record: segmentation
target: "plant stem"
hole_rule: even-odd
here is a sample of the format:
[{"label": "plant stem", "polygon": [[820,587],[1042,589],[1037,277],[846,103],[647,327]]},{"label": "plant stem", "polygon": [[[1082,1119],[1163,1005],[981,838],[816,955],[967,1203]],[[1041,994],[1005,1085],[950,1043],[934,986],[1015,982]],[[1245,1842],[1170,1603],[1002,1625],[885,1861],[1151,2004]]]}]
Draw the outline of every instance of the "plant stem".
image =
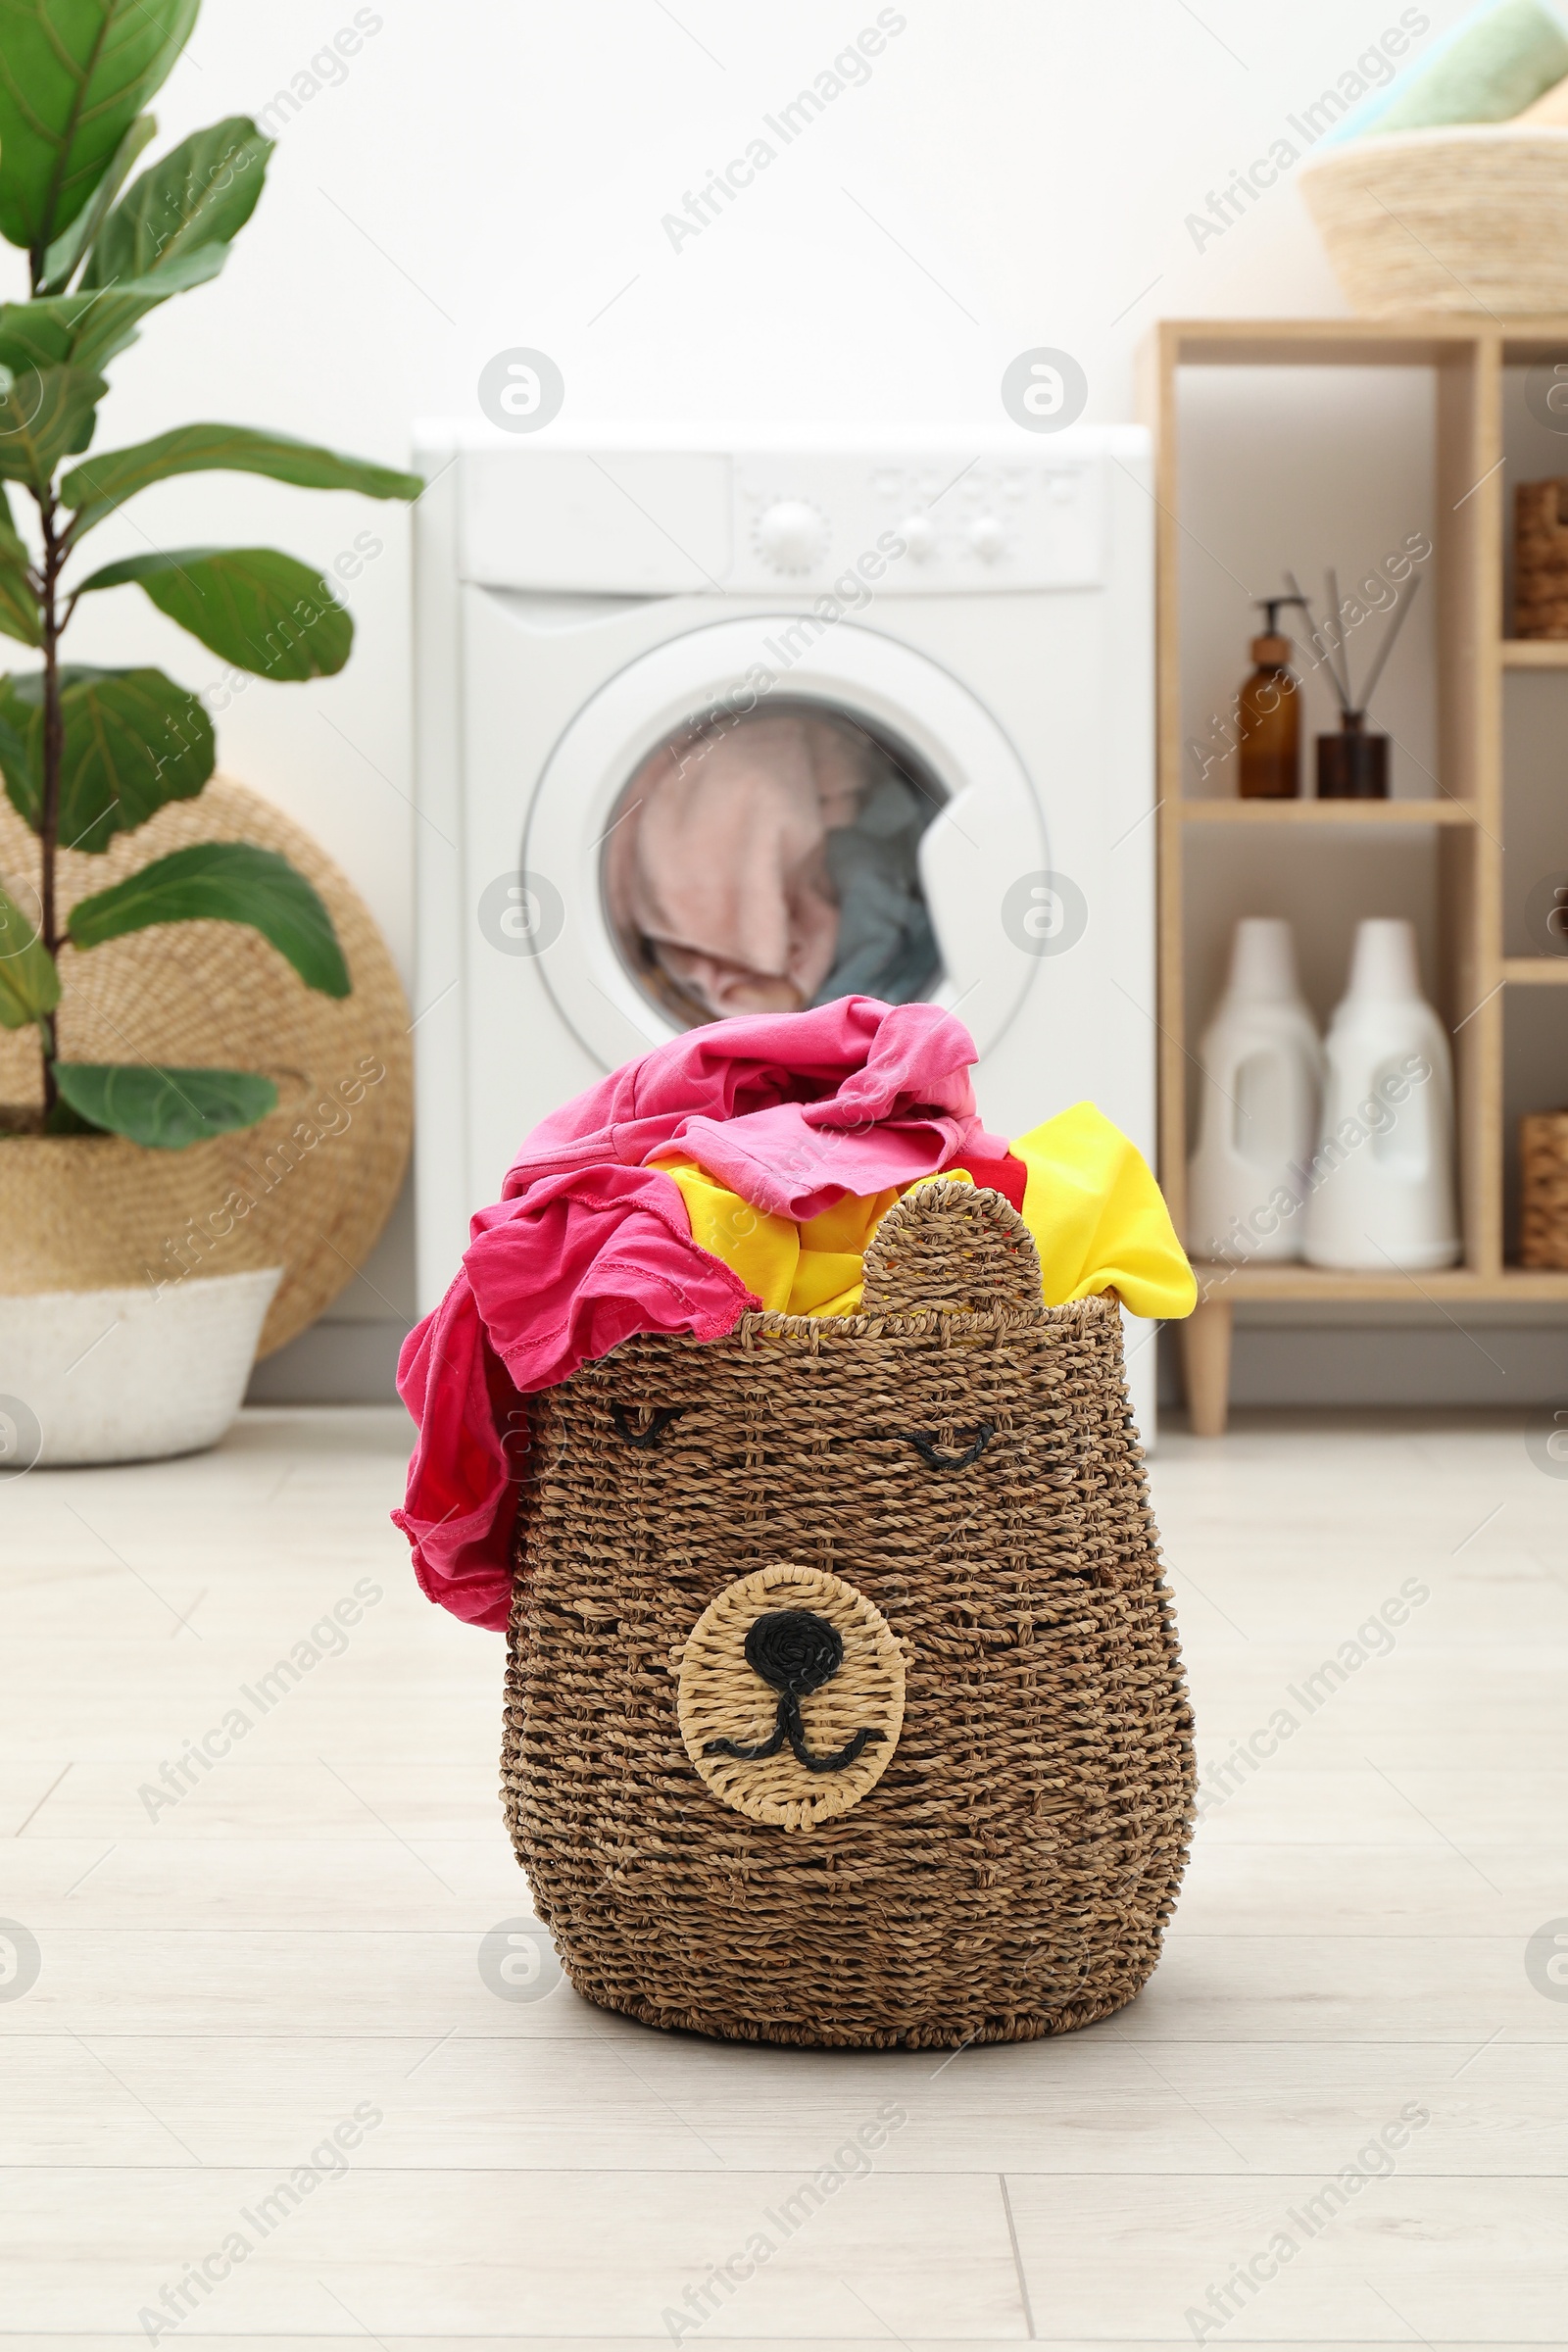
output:
[{"label": "plant stem", "polygon": [[[41,568],[44,671],[43,676],[42,795],[40,811],[42,941],[50,956],[56,956],[62,943],[57,923],[56,871],[63,750],[63,726],[60,696],[58,646],[61,627],[56,588],[66,554],[56,523],[56,504],[52,487],[36,497],[43,541],[43,561]],[[42,1023],[45,1116],[56,1108],[58,1095],[54,1072],[57,1051],[54,1017],[49,1014]]]}]

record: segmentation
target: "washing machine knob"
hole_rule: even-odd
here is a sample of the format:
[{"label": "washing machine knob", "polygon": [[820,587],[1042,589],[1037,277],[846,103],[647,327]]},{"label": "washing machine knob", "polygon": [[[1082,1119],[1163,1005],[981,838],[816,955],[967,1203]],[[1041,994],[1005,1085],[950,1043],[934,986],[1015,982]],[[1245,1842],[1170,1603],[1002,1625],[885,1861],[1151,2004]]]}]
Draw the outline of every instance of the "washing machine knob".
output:
[{"label": "washing machine knob", "polygon": [[967,536],[968,544],[972,552],[988,563],[996,561],[1003,553],[1005,543],[1005,531],[1002,522],[993,515],[983,514],[974,519],[969,526]]},{"label": "washing machine knob", "polygon": [[938,551],[939,537],[936,525],[928,514],[918,513],[904,519],[897,527],[897,535],[903,539],[909,557],[916,562],[922,564],[930,560]]},{"label": "washing machine knob", "polygon": [[827,521],[813,506],[799,500],[781,500],[766,508],[758,522],[758,543],[763,558],[777,569],[788,571],[806,571],[812,567],[825,552],[828,541]]}]

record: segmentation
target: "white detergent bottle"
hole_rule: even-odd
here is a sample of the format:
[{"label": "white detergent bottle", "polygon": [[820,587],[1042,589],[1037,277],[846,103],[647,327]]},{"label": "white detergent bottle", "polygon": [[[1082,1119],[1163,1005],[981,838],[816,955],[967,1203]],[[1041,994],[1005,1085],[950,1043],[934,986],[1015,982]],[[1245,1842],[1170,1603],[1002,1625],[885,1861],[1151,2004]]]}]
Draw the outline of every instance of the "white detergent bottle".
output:
[{"label": "white detergent bottle", "polygon": [[1238,1262],[1290,1260],[1301,1256],[1299,1203],[1316,1128],[1323,1057],[1314,1019],[1298,987],[1293,932],[1288,920],[1248,917],[1237,924],[1227,987],[1200,1044],[1204,1080],[1199,1143],[1190,1164],[1186,1245],[1194,1257]]},{"label": "white detergent bottle", "polygon": [[1306,1260],[1318,1266],[1357,1270],[1417,1272],[1449,1265],[1460,1255],[1454,1193],[1452,1080],[1448,1035],[1435,1010],[1422,996],[1413,925],[1404,920],[1369,919],[1358,924],[1348,992],[1333,1017],[1327,1044],[1328,1076],[1305,1213]]}]

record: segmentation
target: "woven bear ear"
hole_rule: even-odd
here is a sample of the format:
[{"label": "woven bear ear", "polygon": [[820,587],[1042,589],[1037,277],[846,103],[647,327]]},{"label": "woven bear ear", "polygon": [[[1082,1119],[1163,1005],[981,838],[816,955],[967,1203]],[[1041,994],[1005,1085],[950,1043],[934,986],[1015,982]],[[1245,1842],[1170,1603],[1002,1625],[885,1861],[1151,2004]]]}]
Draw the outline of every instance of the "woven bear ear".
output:
[{"label": "woven bear ear", "polygon": [[1043,1303],[1041,1268],[1035,1242],[1023,1220],[999,1192],[936,1178],[910,1192],[884,1216],[864,1255],[863,1315],[905,1314],[942,1310],[960,1313],[1038,1308]]}]

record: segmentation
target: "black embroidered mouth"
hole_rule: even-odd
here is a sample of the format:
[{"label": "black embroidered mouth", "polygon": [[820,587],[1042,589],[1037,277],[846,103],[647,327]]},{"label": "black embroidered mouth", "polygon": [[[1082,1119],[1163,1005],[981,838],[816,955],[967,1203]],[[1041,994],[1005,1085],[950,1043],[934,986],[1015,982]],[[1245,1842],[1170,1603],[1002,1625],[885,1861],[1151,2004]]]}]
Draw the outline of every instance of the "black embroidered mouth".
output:
[{"label": "black embroidered mouth", "polygon": [[878,1730],[860,1729],[836,1754],[816,1757],[807,1744],[799,1701],[836,1676],[843,1662],[843,1638],[828,1620],[809,1610],[765,1612],[754,1622],[745,1640],[745,1658],[760,1679],[780,1693],[774,1730],[766,1741],[750,1746],[722,1738],[705,1742],[704,1755],[725,1755],[744,1761],[763,1761],[779,1753],[787,1739],[797,1762],[812,1773],[844,1770],[857,1761],[867,1745],[885,1738]]}]

